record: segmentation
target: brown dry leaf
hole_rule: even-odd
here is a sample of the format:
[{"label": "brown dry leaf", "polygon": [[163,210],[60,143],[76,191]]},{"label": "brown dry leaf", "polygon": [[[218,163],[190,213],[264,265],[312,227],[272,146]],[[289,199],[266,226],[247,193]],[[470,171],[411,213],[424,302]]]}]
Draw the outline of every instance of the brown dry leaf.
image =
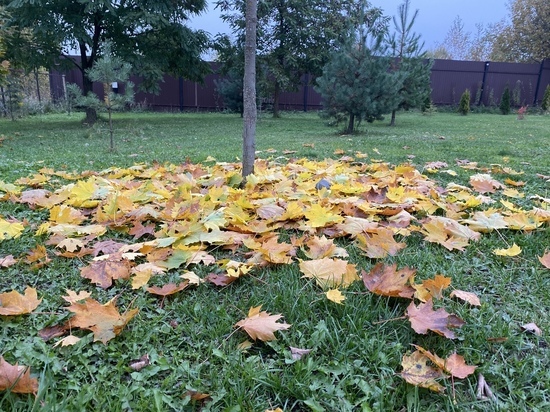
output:
[{"label": "brown dry leaf", "polygon": [[122,258],[118,255],[109,255],[108,259],[96,261],[92,261],[88,266],[80,268],[82,278],[90,279],[94,283],[104,289],[110,287],[114,279],[128,279],[130,276],[130,272],[131,266],[128,260]]},{"label": "brown dry leaf", "polygon": [[48,264],[52,260],[48,257],[46,248],[42,245],[38,245],[37,247],[31,250],[27,253],[27,257],[25,259],[25,263],[32,264],[32,269],[37,269],[42,267]]},{"label": "brown dry leaf", "polygon": [[534,323],[530,323],[522,325],[521,324],[521,329],[524,331],[530,332],[538,336],[542,336],[542,332],[540,328]]},{"label": "brown dry leaf", "polygon": [[305,243],[309,250],[304,250],[304,254],[310,259],[318,259],[334,257],[348,257],[348,254],[346,250],[342,248],[336,246],[333,239],[327,239],[324,235],[320,238],[316,236],[311,237],[313,238],[308,239]]},{"label": "brown dry leaf", "polygon": [[37,292],[35,288],[27,287],[23,295],[14,290],[13,291],[0,294],[0,315],[9,316],[25,314],[30,313],[40,305],[41,299],[37,299]]},{"label": "brown dry leaf", "polygon": [[271,315],[265,311],[261,311],[261,305],[256,307],[251,307],[249,310],[248,316],[244,319],[235,324],[235,327],[241,328],[254,340],[258,339],[262,341],[266,341],[277,340],[273,332],[280,330],[285,330],[291,327],[291,325],[284,323],[276,323],[283,315]]},{"label": "brown dry leaf", "polygon": [[428,300],[426,303],[422,303],[417,306],[416,307],[412,301],[407,309],[406,315],[409,319],[412,328],[419,334],[427,334],[428,330],[429,330],[446,337],[453,340],[456,337],[453,331],[448,328],[456,328],[464,325],[464,321],[459,318],[455,315],[450,314],[441,308],[435,311],[433,309],[433,304],[432,300]]},{"label": "brown dry leaf", "polygon": [[161,296],[166,296],[171,295],[183,290],[189,286],[189,281],[184,281],[178,285],[171,283],[166,284],[161,287],[153,286],[146,289],[149,293]]},{"label": "brown dry leaf", "polygon": [[550,252],[548,252],[543,255],[544,256],[538,257],[538,258],[541,264],[548,269],[550,269]]},{"label": "brown dry leaf", "polygon": [[416,271],[407,267],[399,270],[397,270],[397,264],[393,264],[392,266],[387,266],[380,262],[371,269],[370,272],[362,271],[362,278],[367,289],[373,293],[383,296],[402,297],[411,299],[416,291],[408,284],[410,278],[414,275]]},{"label": "brown dry leaf", "polygon": [[217,286],[223,287],[228,285],[237,280],[239,278],[237,277],[230,276],[223,274],[221,274],[211,273],[205,277],[204,280],[213,284]]},{"label": "brown dry leaf", "polygon": [[417,350],[410,355],[404,355],[401,363],[403,370],[401,373],[402,378],[407,382],[413,385],[426,388],[436,392],[442,392],[446,389],[435,380],[447,377],[440,370],[428,365],[429,358]]},{"label": "brown dry leaf", "polygon": [[260,252],[267,262],[279,264],[290,264],[292,261],[292,256],[295,252],[295,248],[291,244],[283,243],[279,243],[276,236],[272,237],[265,242],[256,250]]},{"label": "brown dry leaf", "polygon": [[453,290],[450,295],[451,298],[456,297],[460,299],[469,303],[474,306],[481,306],[481,303],[479,297],[475,294],[471,292],[467,292],[460,290]]},{"label": "brown dry leaf", "polygon": [[30,377],[30,367],[22,366],[17,364],[13,365],[9,364],[0,354],[0,391],[10,390],[13,393],[30,394],[28,393],[36,394],[38,390],[38,379]]},{"label": "brown dry leaf", "polygon": [[47,341],[55,337],[58,337],[64,335],[67,330],[67,329],[66,325],[56,325],[52,326],[46,327],[39,331],[38,334],[44,341]]},{"label": "brown dry leaf", "polygon": [[345,288],[352,284],[354,281],[359,280],[354,265],[348,264],[348,262],[340,259],[323,258],[314,260],[300,262],[299,266],[300,270],[304,275],[303,277],[316,279],[315,280],[320,287],[332,289],[340,287]]},{"label": "brown dry leaf", "polygon": [[123,314],[119,313],[115,305],[116,298],[103,305],[93,299],[89,298],[82,303],[74,303],[66,309],[76,314],[67,322],[68,328],[78,328],[90,330],[94,333],[94,341],[101,341],[105,344],[119,334],[129,321],[138,313],[139,309],[133,309]]},{"label": "brown dry leaf", "polygon": [[186,396],[189,396],[192,401],[199,402],[203,402],[209,399],[211,394],[203,393],[196,391],[189,390],[186,392]]},{"label": "brown dry leaf", "polygon": [[18,260],[14,259],[13,255],[8,255],[4,257],[0,257],[0,267],[2,267],[6,268],[11,266],[17,263],[17,261]]}]

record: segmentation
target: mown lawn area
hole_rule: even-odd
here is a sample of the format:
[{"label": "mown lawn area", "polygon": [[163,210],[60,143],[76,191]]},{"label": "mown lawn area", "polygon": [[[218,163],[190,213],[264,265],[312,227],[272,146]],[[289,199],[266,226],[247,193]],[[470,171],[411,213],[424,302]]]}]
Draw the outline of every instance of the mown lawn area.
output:
[{"label": "mown lawn area", "polygon": [[[287,113],[279,120],[262,113],[257,129],[258,171],[243,189],[238,185],[242,119],[238,115],[215,113],[124,113],[114,115],[116,151],[109,152],[109,129],[104,121],[92,127],[82,126],[80,113],[28,117],[14,122],[0,118],[0,309],[6,305],[2,293],[36,288],[41,303],[32,313],[0,317],[0,354],[8,363],[29,366],[39,385],[36,395],[0,392],[0,411],[293,411],[550,411],[550,271],[540,259],[550,252],[550,115],[530,115],[519,121],[515,115],[435,113],[398,113],[396,128],[382,121],[364,125],[358,135],[344,136],[313,113]],[[403,357],[415,352],[415,344],[445,359],[455,352],[478,369],[466,378],[437,378],[442,393],[411,385],[401,377]],[[87,293],[102,305],[114,299],[119,313],[137,313],[109,339],[68,321],[74,316],[66,300],[67,290]],[[391,297],[369,291],[363,281],[378,263],[414,270],[415,298]],[[462,327],[453,328],[454,340],[432,331],[417,334],[406,315],[411,304],[421,307],[423,299],[465,321]],[[247,317],[250,308],[259,306],[292,326],[275,333],[277,341],[253,341],[236,323]],[[349,264],[350,285],[328,285],[304,274],[303,263],[319,260],[323,265],[342,260]],[[100,286],[93,259],[125,264],[127,275]],[[198,279],[206,281],[162,298],[146,288]],[[439,275],[449,278],[451,286],[424,296],[420,284]],[[479,307],[449,296],[454,289],[475,293],[482,303]],[[481,398],[476,395],[481,374],[496,398]],[[338,289],[346,299],[340,304],[326,298],[326,289]],[[45,327],[62,326],[59,336],[42,338]],[[53,346],[69,334],[81,339],[73,345]],[[298,360],[292,356],[291,347],[310,351]],[[532,322],[542,331],[534,333],[521,327]],[[133,362],[148,356],[142,369]],[[231,269],[236,281],[226,282]],[[324,179],[331,187],[315,186]]]}]

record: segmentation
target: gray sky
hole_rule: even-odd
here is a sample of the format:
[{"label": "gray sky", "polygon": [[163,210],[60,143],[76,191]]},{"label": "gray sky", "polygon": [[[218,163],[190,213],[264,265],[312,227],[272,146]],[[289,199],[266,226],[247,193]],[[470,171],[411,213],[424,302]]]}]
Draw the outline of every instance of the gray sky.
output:
[{"label": "gray sky", "polygon": [[[442,41],[457,15],[461,17],[467,31],[474,32],[476,23],[494,23],[508,16],[507,0],[411,0],[411,6],[413,10],[418,9],[419,13],[415,26],[415,31],[421,35],[427,49],[433,48],[435,44]],[[213,35],[220,33],[230,33],[229,26],[220,19],[218,10],[214,10],[214,1],[208,1],[208,11],[202,15],[192,17],[189,26],[206,31]],[[370,0],[373,6],[382,7],[387,15],[396,15],[402,0]]]}]

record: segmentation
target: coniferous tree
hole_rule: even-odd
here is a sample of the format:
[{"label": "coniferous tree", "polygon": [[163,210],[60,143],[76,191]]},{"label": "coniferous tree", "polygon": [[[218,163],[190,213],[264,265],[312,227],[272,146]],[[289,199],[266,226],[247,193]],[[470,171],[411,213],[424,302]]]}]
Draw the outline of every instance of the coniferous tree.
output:
[{"label": "coniferous tree", "polygon": [[510,90],[508,86],[507,85],[503,92],[500,103],[499,108],[502,114],[505,115],[509,114],[511,110],[511,97]]},{"label": "coniferous tree", "polygon": [[550,110],[550,83],[546,88],[544,93],[541,105],[543,112]]},{"label": "coniferous tree", "polygon": [[412,108],[422,108],[426,100],[430,96],[431,90],[430,86],[431,62],[427,60],[427,54],[423,50],[424,43],[420,41],[420,36],[412,31],[418,13],[417,9],[411,16],[410,4],[410,0],[406,0],[398,7],[399,15],[393,17],[393,22],[395,27],[395,31],[388,39],[388,41],[392,56],[395,58],[393,70],[399,71],[404,75],[403,84],[399,92],[401,99],[398,107],[392,111],[392,113],[390,125],[394,127],[397,109],[403,109],[408,110]]},{"label": "coniferous tree", "polygon": [[379,9],[368,9],[368,2],[363,2],[361,12],[363,24],[350,30],[348,38],[336,52],[332,53],[330,60],[324,67],[322,76],[317,79],[317,91],[322,95],[324,112],[327,117],[333,117],[337,118],[342,114],[347,115],[348,123],[345,133],[350,134],[354,132],[358,122],[365,120],[369,122],[382,118],[382,115],[389,113],[399,105],[401,99],[399,92],[403,83],[403,73],[391,71],[392,58],[387,55],[387,50],[383,40],[387,26]]},{"label": "coniferous tree", "polygon": [[467,115],[470,111],[470,101],[471,97],[470,90],[466,89],[461,96],[460,102],[459,103],[458,112],[463,115]]}]

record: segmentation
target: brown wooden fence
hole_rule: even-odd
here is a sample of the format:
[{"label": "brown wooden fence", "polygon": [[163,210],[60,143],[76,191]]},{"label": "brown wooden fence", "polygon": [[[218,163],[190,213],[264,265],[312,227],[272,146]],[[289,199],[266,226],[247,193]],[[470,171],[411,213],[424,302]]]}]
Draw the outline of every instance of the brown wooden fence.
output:
[{"label": "brown wooden fence", "polygon": [[[513,63],[444,60],[435,59],[431,73],[432,101],[437,105],[454,105],[458,103],[462,94],[466,89],[470,90],[472,105],[482,105],[489,106],[498,105],[502,94],[506,86],[510,88],[513,106],[536,106],[541,104],[545,89],[550,82],[550,58],[540,63],[529,64]],[[202,110],[215,111],[224,109],[223,101],[216,91],[216,81],[223,77],[216,72],[219,66],[212,62],[213,73],[207,76],[202,84],[166,75],[160,86],[160,91],[158,95],[140,92],[136,94],[136,102],[153,110],[185,111],[194,110]],[[279,101],[283,110],[319,110],[322,106],[321,96],[314,90],[312,76],[304,75],[301,79],[302,86],[295,92],[284,92]],[[77,69],[64,73],[54,71],[50,72],[50,88],[54,99],[60,100],[64,98],[64,85],[68,83],[82,84],[81,74]],[[96,85],[95,92],[102,97],[103,90],[100,85]],[[139,78],[133,78],[134,83],[139,84]]]}]

